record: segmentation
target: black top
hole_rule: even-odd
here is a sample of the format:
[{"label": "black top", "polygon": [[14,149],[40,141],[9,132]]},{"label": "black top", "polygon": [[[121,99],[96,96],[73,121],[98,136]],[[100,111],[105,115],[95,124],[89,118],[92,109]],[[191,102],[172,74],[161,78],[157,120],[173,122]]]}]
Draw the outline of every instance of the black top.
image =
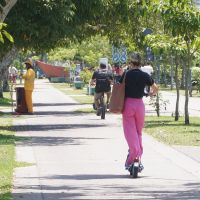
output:
[{"label": "black top", "polygon": [[113,77],[111,73],[106,70],[98,70],[94,72],[92,76],[92,79],[97,79],[99,76],[99,74],[103,74],[105,76],[110,80],[113,80]]},{"label": "black top", "polygon": [[99,71],[95,71],[93,74],[92,79],[95,79],[96,81],[95,91],[96,93],[103,92],[107,92],[111,91],[111,80],[113,80],[112,74],[110,73],[106,70],[97,70]]},{"label": "black top", "polygon": [[151,86],[154,84],[154,80],[152,79],[150,75],[145,72],[144,72],[139,69],[132,69],[128,71],[123,74],[121,80],[120,78],[120,82],[122,82],[125,74],[126,73],[125,82],[125,97],[134,98],[142,98],[144,95],[144,88],[147,86]]}]

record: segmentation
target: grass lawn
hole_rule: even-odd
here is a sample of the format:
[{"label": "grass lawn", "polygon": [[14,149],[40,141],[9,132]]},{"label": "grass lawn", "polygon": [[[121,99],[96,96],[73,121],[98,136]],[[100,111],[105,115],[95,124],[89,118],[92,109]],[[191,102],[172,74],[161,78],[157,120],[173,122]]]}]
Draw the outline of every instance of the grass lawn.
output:
[{"label": "grass lawn", "polygon": [[200,118],[196,117],[197,118],[191,117],[190,120],[190,125],[184,125],[184,118],[180,118],[179,122],[175,122],[173,117],[165,117],[167,116],[161,117],[147,116],[145,120],[145,127],[144,132],[152,136],[162,142],[172,145],[179,145],[200,146]]},{"label": "grass lawn", "polygon": [[93,102],[94,97],[90,95],[87,95],[87,88],[79,89],[73,88],[75,87],[70,87],[69,84],[63,83],[52,83],[53,86],[67,95],[72,97],[75,100],[80,103],[85,104],[92,104]]},{"label": "grass lawn", "polygon": [[[162,91],[166,91],[169,92],[176,93],[176,89],[170,90],[172,89],[168,88],[160,87],[161,92]],[[195,90],[193,90],[191,99],[193,97],[200,97],[200,93]],[[186,96],[185,95],[185,90],[178,90],[180,91],[180,95]]]},{"label": "grass lawn", "polygon": [[12,130],[12,125],[11,127],[12,121],[11,116],[7,115],[0,115],[0,199],[4,199],[7,200],[11,199],[11,190],[12,184],[13,172],[15,165],[15,150],[14,148],[15,146],[14,141],[15,143],[14,133]]},{"label": "grass lawn", "polygon": [[58,89],[68,95],[86,95],[86,88],[81,89],[77,89],[73,87],[70,87],[70,85],[66,83],[51,83],[54,87]]},{"label": "grass lawn", "polygon": [[[14,131],[12,129],[12,116],[10,115],[4,115],[0,113],[0,199],[5,200],[10,200],[11,198],[11,192],[14,168],[17,166],[23,166],[26,164],[24,163],[16,163],[15,160],[15,141],[16,139],[14,135]],[[4,98],[0,98],[0,112],[1,110],[2,109],[8,108],[10,107],[12,103],[11,99],[10,92],[3,92]]]},{"label": "grass lawn", "polygon": [[12,101],[10,96],[10,92],[5,92],[3,93],[4,97],[5,98],[0,98],[0,107],[6,107],[11,105]]},{"label": "grass lawn", "polygon": [[84,109],[79,109],[75,110],[75,112],[80,113],[86,113],[84,114],[91,113],[96,113],[96,111],[92,108],[82,108]]},{"label": "grass lawn", "polygon": [[12,115],[6,115],[0,114],[0,200],[11,200],[11,192],[13,177],[14,168],[17,167],[23,167],[33,165],[33,163],[20,162],[16,162],[15,159],[15,141],[23,140],[27,140],[29,138],[20,137],[16,137],[12,126]]},{"label": "grass lawn", "polygon": [[80,103],[85,104],[92,104],[94,101],[94,97],[89,95],[85,95],[87,96],[72,96],[73,99]]}]

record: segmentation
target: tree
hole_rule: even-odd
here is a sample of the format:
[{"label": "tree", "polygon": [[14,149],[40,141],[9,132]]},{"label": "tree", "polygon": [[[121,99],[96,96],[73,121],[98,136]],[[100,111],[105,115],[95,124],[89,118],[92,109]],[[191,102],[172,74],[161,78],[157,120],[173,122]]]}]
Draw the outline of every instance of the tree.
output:
[{"label": "tree", "polygon": [[[4,23],[0,23],[0,46],[4,46],[5,44],[4,45],[5,41],[5,37],[8,41],[9,42],[13,43],[14,42],[13,37],[4,29],[8,26]],[[8,76],[6,75],[7,73],[6,74],[6,69],[2,69],[1,71],[0,69],[0,98],[3,98],[3,88],[6,88],[2,86],[4,85],[3,84],[8,81],[6,80]],[[13,52],[11,52],[11,54],[6,54],[6,55],[2,61],[3,65],[4,64],[9,60],[6,59],[9,59]],[[4,80],[5,78],[5,82]]]},{"label": "tree", "polygon": [[18,1],[16,0],[3,0],[2,2],[1,0],[0,7],[1,11],[0,12],[0,21],[3,22],[4,22],[5,19],[9,12],[13,7],[16,3]]},{"label": "tree", "polygon": [[98,35],[94,36],[84,40],[80,43],[73,43],[70,45],[64,48],[65,47],[61,47],[51,50],[48,55],[49,61],[57,61],[55,60],[63,61],[72,60],[70,61],[75,61],[78,54],[79,59],[83,61],[86,65],[93,66],[98,66],[99,64],[99,58],[103,57],[107,57],[111,62],[111,46],[107,37]]},{"label": "tree", "polygon": [[[97,11],[101,6],[103,1],[99,0],[85,4],[87,3],[82,0],[60,0],[56,1],[42,0],[18,1],[17,3],[9,13],[8,12],[16,1],[6,0],[1,3],[2,10],[1,15],[3,20],[9,25],[8,30],[14,38],[15,42],[14,46],[6,43],[4,47],[0,46],[0,73],[5,72],[8,67],[17,54],[11,54],[17,51],[21,51],[25,52],[28,50],[41,53],[46,52],[58,46],[69,44],[70,40],[80,40],[91,35],[95,32],[90,30],[87,25],[89,22],[94,23],[97,18],[100,17],[100,12],[99,15]],[[10,60],[5,62],[6,58],[9,58]],[[6,55],[14,55],[11,57]]]},{"label": "tree", "polygon": [[198,37],[199,36],[200,22],[199,17],[200,19],[200,11],[195,8],[193,4],[190,0],[181,0],[183,1],[177,0],[173,1],[169,0],[171,1],[165,1],[164,3],[163,1],[161,5],[158,5],[164,24],[165,30],[171,33],[173,37],[181,37],[182,39],[185,43],[187,51],[186,54],[187,60],[185,76],[185,124],[189,124],[189,114],[188,110],[189,94],[189,84],[190,70],[192,66],[192,62],[194,51],[193,53],[192,45]]},{"label": "tree", "polygon": [[[6,1],[1,1],[0,6],[0,42],[3,43],[4,43],[4,37],[8,39],[9,41],[13,43],[14,42],[12,37],[5,29],[7,26],[7,24],[3,23],[7,15],[14,5],[16,4],[17,0],[4,0]],[[0,67],[0,98],[3,98],[3,79],[7,76],[4,76],[6,72],[6,69],[2,69],[1,71],[1,65]],[[6,62],[6,60],[5,58],[9,58],[11,54],[5,56],[4,60],[1,64],[2,66],[2,64]]]}]

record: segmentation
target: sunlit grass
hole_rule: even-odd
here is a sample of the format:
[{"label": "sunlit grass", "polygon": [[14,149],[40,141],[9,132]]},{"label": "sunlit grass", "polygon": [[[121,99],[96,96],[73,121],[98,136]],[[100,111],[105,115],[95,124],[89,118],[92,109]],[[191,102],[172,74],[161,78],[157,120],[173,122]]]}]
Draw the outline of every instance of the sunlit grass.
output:
[{"label": "sunlit grass", "polygon": [[0,115],[0,199],[11,199],[11,189],[12,185],[13,171],[15,166],[15,162],[14,155],[15,157],[14,142],[14,134],[11,127],[12,121],[11,117],[5,117],[4,115]]},{"label": "sunlit grass", "polygon": [[80,103],[85,104],[92,104],[94,101],[94,97],[92,96],[86,95],[88,96],[72,96],[73,99]]},{"label": "sunlit grass", "polygon": [[[163,87],[160,87],[161,92],[162,91],[166,91],[169,92],[176,93],[176,89],[174,87],[172,91],[168,86],[167,88]],[[192,93],[192,97],[200,97],[200,92],[197,92],[197,90],[193,90]],[[181,95],[185,96],[185,90],[181,89],[179,90],[180,94]]]},{"label": "sunlit grass", "polygon": [[84,104],[92,104],[94,100],[93,101],[94,97],[90,95],[87,95],[87,88],[84,87],[83,89],[77,89],[73,87],[70,87],[70,85],[65,83],[52,83],[53,86],[64,93],[65,94],[71,97],[78,102]]},{"label": "sunlit grass", "polygon": [[92,108],[82,108],[84,109],[79,109],[75,110],[75,112],[80,113],[97,113],[95,112],[97,111]]},{"label": "sunlit grass", "polygon": [[0,106],[10,106],[12,103],[10,92],[5,92],[3,93],[4,97],[5,98],[0,98]]},{"label": "sunlit grass", "polygon": [[68,85],[70,84],[64,83],[51,83],[54,87],[58,89],[68,95],[85,95],[87,94],[87,90],[86,88],[80,89],[76,89],[75,87]]},{"label": "sunlit grass", "polygon": [[14,168],[17,167],[23,167],[33,165],[32,163],[19,162],[15,162],[15,141],[23,140],[28,138],[20,137],[16,137],[13,129],[12,122],[12,116],[10,115],[6,115],[0,114],[0,199],[4,200],[10,200],[11,198],[11,193],[13,177]]},{"label": "sunlit grass", "polygon": [[178,122],[176,120],[175,122],[173,117],[163,117],[147,116],[145,122],[145,127],[144,132],[149,134],[151,135],[160,141],[171,145],[183,145],[200,146],[200,118],[196,117],[191,117],[190,120],[190,125],[186,125],[184,124],[184,120],[183,116]]}]

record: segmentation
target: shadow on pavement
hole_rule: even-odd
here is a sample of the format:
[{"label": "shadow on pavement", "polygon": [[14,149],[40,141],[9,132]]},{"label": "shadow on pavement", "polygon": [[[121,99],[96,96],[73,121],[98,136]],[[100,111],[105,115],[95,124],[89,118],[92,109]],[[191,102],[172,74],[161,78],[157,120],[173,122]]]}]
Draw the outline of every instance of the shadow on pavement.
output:
[{"label": "shadow on pavement", "polygon": [[77,116],[81,114],[80,112],[68,111],[37,111],[33,113],[35,114],[31,116],[39,116],[37,115],[41,116],[46,115],[51,115],[53,116],[58,115],[56,116],[60,115],[58,116],[62,115],[69,116],[67,115],[73,116]]},{"label": "shadow on pavement", "polygon": [[89,180],[106,179],[119,179],[123,178],[127,179],[128,178],[132,178],[127,174],[128,175],[114,174],[75,174],[73,175],[59,175],[47,177],[44,178],[47,179],[51,179],[56,180],[60,179],[73,180]]},{"label": "shadow on pavement", "polygon": [[[120,184],[116,185],[110,184],[101,184],[103,185],[93,183],[89,188],[88,185],[82,186],[78,185],[76,186],[72,186],[64,185],[56,186],[42,185],[42,195],[44,199],[52,200],[75,199],[130,199],[157,199],[168,200],[173,199],[186,200],[190,199],[191,200],[195,200],[199,199],[199,192],[200,184],[196,182],[197,183],[184,184],[179,187],[169,190],[169,188],[163,188],[158,186],[157,190],[153,189],[152,191],[150,184],[145,187],[140,187],[140,185],[134,184],[132,186],[128,186]],[[16,197],[20,197],[23,199],[24,196],[29,197],[28,199],[33,199],[34,195],[38,195],[38,185],[33,185],[31,188],[36,192],[28,193],[18,193],[13,195]],[[124,178],[124,176],[118,175],[93,175],[100,179],[105,179],[102,177],[109,178]],[[169,186],[171,189],[172,187],[170,184]],[[27,186],[27,190],[29,189]]]},{"label": "shadow on pavement", "polygon": [[34,117],[45,116],[47,115],[56,116],[54,115],[59,116],[63,116],[61,115],[70,116],[79,116],[85,114],[86,114],[86,113],[79,111],[36,111],[31,115],[26,113],[22,113],[8,112],[4,112],[1,114],[8,115],[12,115],[16,117],[25,116]]},{"label": "shadow on pavement", "polygon": [[[91,128],[105,127],[108,125],[104,124],[43,124],[39,125],[16,125],[12,126],[12,130],[17,131],[15,132],[32,131],[46,131],[53,130],[72,129]],[[0,130],[10,130],[11,127],[0,126]]]},{"label": "shadow on pavement", "polygon": [[28,145],[35,146],[50,146],[67,145],[85,145],[90,140],[103,140],[108,138],[103,138],[79,137],[39,137],[35,136],[33,137],[27,137],[27,139],[25,140],[20,140],[20,143],[19,141],[18,146],[30,146]]},{"label": "shadow on pavement", "polygon": [[66,106],[81,105],[86,105],[82,103],[34,103],[34,107],[50,106]]}]

